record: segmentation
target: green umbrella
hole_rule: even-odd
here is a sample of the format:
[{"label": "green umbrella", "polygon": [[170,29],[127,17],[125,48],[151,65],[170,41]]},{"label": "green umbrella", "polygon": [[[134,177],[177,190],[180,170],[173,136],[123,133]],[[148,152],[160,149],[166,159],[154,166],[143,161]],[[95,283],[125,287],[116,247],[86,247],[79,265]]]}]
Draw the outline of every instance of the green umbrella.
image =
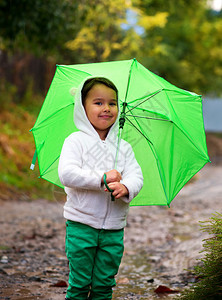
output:
[{"label": "green umbrella", "polygon": [[70,93],[70,89],[77,87],[87,76],[102,76],[111,80],[118,87],[121,115],[120,120],[119,141],[121,137],[132,145],[136,158],[142,169],[144,180],[144,186],[136,198],[132,201],[131,205],[169,205],[180,190],[209,160],[207,152],[202,110],[202,100],[200,96],[177,87],[151,72],[134,59],[131,60],[73,65],[57,65],[56,72],[36,122],[32,130],[34,136],[40,172],[40,177],[63,188],[58,176],[58,164],[63,142],[68,135],[77,130],[73,121],[74,98]]}]

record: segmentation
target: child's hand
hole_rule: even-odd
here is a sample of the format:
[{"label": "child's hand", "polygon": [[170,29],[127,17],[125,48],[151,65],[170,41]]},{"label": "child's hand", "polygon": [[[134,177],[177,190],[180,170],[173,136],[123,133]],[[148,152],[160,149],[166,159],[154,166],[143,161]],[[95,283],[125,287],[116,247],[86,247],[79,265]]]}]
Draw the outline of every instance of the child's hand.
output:
[{"label": "child's hand", "polygon": [[[129,191],[128,191],[127,187],[119,182],[113,182],[109,184],[108,183],[109,188],[113,190],[112,195],[117,199],[121,198],[121,197],[129,195]],[[105,190],[106,191],[108,191],[107,187]]]},{"label": "child's hand", "polygon": [[[122,178],[121,174],[116,170],[114,168],[113,170],[106,172],[106,177],[107,175],[106,180],[107,184],[111,183],[112,182],[120,182],[120,181]],[[103,178],[102,179],[102,183],[104,183]]]}]

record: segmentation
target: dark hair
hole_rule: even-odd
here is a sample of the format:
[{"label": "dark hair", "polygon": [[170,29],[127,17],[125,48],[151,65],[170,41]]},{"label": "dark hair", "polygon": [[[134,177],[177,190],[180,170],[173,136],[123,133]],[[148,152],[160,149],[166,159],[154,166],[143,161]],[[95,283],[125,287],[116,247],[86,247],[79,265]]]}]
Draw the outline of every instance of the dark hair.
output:
[{"label": "dark hair", "polygon": [[97,84],[102,84],[112,89],[116,92],[117,100],[118,98],[118,91],[116,87],[113,83],[113,82],[106,78],[102,77],[93,77],[95,78],[91,78],[87,80],[86,80],[82,88],[81,93],[82,97],[82,101],[83,105],[84,105],[86,97],[88,93],[92,88],[94,86]]}]

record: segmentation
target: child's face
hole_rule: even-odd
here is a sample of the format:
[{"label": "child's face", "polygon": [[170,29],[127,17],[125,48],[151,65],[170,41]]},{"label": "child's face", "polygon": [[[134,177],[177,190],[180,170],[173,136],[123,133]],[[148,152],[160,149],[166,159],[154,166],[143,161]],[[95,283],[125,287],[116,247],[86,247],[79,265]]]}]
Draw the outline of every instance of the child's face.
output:
[{"label": "child's face", "polygon": [[96,84],[91,88],[86,97],[84,106],[88,119],[100,136],[101,139],[105,139],[105,138],[108,133],[109,129],[113,124],[115,122],[118,115],[118,111],[117,96],[115,91],[105,85],[101,84]]}]

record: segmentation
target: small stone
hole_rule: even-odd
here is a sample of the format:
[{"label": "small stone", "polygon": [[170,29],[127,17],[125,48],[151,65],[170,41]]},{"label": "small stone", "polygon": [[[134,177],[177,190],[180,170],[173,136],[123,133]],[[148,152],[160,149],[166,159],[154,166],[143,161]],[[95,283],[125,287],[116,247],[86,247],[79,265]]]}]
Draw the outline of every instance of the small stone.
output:
[{"label": "small stone", "polygon": [[8,257],[4,255],[3,257],[2,255],[1,262],[2,263],[6,263],[4,264],[8,263]]},{"label": "small stone", "polygon": [[129,283],[129,279],[125,277],[126,278],[121,278],[117,280],[118,284],[128,284]]},{"label": "small stone", "polygon": [[149,260],[153,262],[157,262],[161,260],[162,259],[158,256],[149,256]]}]

